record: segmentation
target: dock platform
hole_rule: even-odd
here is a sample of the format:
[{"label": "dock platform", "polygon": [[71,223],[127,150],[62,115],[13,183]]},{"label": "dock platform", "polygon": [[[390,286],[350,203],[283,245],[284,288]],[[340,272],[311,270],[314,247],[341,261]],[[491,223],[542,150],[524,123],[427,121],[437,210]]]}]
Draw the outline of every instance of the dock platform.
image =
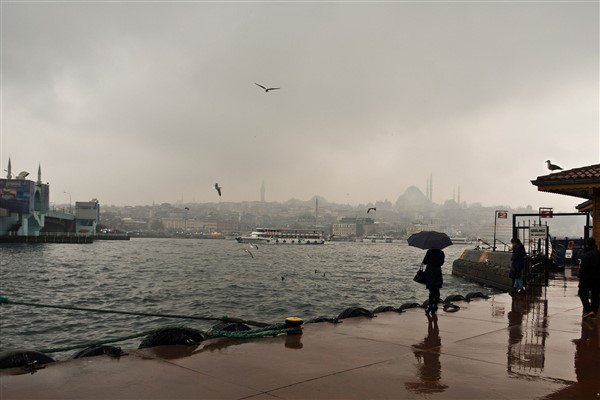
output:
[{"label": "dock platform", "polygon": [[34,236],[28,236],[6,235],[0,236],[0,243],[60,243],[83,244],[93,243],[93,237],[89,235],[80,235],[65,233],[55,233],[51,234],[46,234]]},{"label": "dock platform", "polygon": [[600,318],[582,319],[582,307],[577,294],[577,279],[569,268],[563,277],[554,277],[548,288],[532,287],[524,294],[512,296],[505,294],[452,302],[461,308],[454,312],[439,311],[437,319],[427,317],[422,308],[411,308],[401,313],[393,311],[379,313],[376,317],[353,317],[336,324],[327,322],[304,324],[302,335],[286,335],[256,339],[216,339],[204,341],[197,346],[165,346],[143,349],[122,349],[129,354],[114,359],[106,355],[52,363],[34,373],[25,373],[20,369],[0,371],[0,396],[1,400],[18,399],[367,399],[600,399]]}]

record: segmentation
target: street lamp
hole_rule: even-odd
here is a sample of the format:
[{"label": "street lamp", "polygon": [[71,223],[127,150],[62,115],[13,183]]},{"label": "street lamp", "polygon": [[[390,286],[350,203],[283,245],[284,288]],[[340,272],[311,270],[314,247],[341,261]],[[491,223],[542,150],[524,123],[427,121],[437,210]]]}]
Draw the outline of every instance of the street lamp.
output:
[{"label": "street lamp", "polygon": [[72,204],[71,199],[71,194],[68,192],[64,191],[64,193],[69,195],[69,213],[73,214],[72,213],[72,209],[71,204]]}]

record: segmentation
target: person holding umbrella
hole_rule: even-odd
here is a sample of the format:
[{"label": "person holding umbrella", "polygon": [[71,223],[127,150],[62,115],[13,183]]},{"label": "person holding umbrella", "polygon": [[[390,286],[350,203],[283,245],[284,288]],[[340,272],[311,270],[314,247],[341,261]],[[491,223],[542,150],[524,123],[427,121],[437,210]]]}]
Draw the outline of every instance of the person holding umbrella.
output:
[{"label": "person holding umbrella", "polygon": [[438,303],[440,299],[440,290],[443,285],[443,276],[441,268],[445,260],[445,253],[440,249],[428,249],[422,263],[426,265],[425,274],[425,283],[426,287],[429,291],[428,307],[426,311],[427,316],[428,314],[435,315],[438,309]]},{"label": "person holding umbrella", "polygon": [[428,250],[422,262],[426,267],[424,272],[425,278],[425,284],[429,292],[428,306],[426,312],[427,315],[436,315],[438,308],[438,304],[440,300],[440,290],[443,285],[443,276],[441,268],[445,260],[445,255],[442,249],[453,244],[450,238],[444,233],[433,231],[424,231],[411,235],[408,239],[408,245]]}]

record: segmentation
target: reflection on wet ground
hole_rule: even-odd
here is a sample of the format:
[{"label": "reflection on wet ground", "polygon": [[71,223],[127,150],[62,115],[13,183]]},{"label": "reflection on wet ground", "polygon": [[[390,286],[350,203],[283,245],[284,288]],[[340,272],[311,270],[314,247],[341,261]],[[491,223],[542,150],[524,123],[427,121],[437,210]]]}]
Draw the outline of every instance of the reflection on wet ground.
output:
[{"label": "reflection on wet ground", "polygon": [[439,331],[437,314],[432,316],[427,314],[428,323],[427,336],[420,342],[412,346],[414,354],[419,363],[418,372],[419,382],[406,382],[405,384],[408,389],[417,393],[431,393],[442,392],[449,386],[440,382],[442,375],[442,368],[440,360],[440,355],[441,339]]}]

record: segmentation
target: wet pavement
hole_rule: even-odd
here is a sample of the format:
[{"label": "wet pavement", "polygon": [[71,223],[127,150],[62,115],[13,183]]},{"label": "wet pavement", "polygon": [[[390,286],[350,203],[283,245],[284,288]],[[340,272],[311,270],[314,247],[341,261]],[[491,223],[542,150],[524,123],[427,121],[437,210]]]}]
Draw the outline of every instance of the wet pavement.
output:
[{"label": "wet pavement", "polygon": [[54,363],[33,373],[25,373],[21,370],[5,370],[0,373],[0,399],[282,399],[600,399],[600,318],[583,320],[574,272],[568,268],[551,280],[549,287],[529,287],[526,294],[514,295],[505,294],[452,302],[461,308],[454,312],[440,310],[437,318],[427,318],[422,308],[414,308],[401,312],[382,312],[373,318],[363,317],[348,318],[337,324],[326,322],[304,325],[302,334],[253,339],[221,339],[204,341],[198,346],[165,346],[139,350],[124,349],[129,353],[119,358],[112,358],[106,355]]}]

